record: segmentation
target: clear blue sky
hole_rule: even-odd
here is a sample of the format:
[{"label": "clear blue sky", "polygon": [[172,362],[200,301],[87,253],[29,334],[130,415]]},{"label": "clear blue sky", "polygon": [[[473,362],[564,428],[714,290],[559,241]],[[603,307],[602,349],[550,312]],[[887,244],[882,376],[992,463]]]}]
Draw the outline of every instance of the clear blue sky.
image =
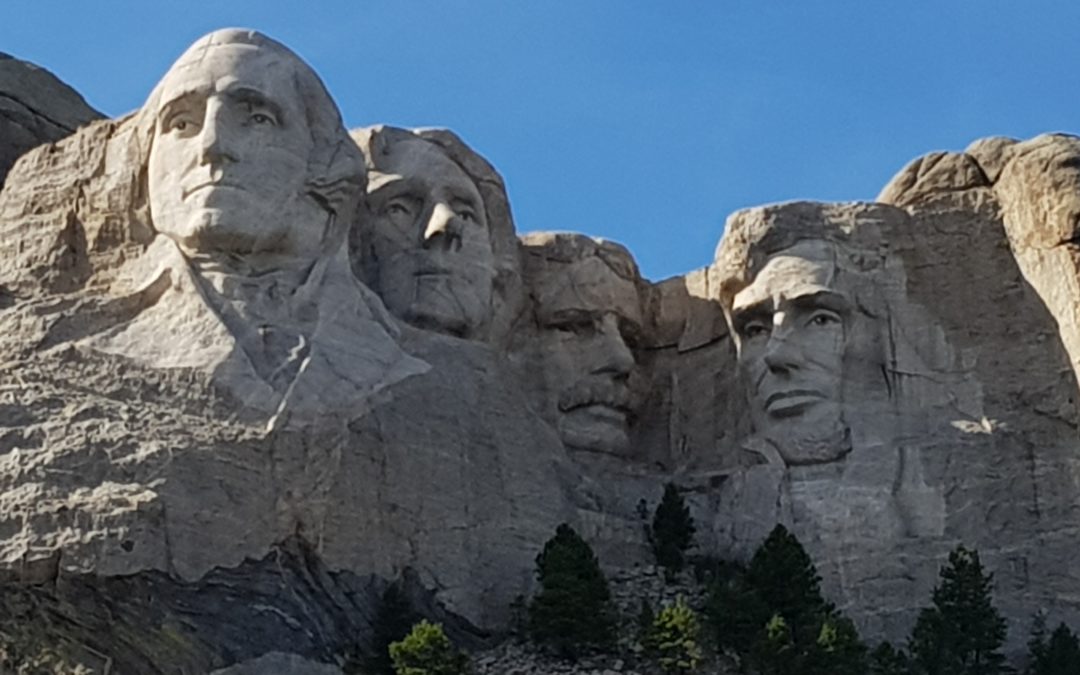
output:
[{"label": "clear blue sky", "polygon": [[645,274],[656,280],[709,263],[726,215],[741,207],[790,199],[870,200],[904,163],[934,149],[961,149],[977,137],[999,134],[1026,137],[1045,131],[1078,131],[1080,122],[1080,2],[957,0],[806,2],[635,0],[479,0],[284,2],[269,0],[224,2],[74,2],[7,0],[0,23],[0,50],[49,68],[109,116],[139,107],[153,85],[191,41],[216,27],[241,26],[259,29],[293,48],[321,74],[351,127],[377,123],[451,127],[498,167],[506,179],[519,231],[568,228],[623,242],[634,252]]}]

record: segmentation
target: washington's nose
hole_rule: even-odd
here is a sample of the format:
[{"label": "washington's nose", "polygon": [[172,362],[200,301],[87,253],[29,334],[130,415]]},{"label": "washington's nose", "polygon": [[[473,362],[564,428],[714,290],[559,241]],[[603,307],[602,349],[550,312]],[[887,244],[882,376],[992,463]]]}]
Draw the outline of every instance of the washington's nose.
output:
[{"label": "washington's nose", "polygon": [[228,135],[223,128],[223,115],[225,111],[221,104],[211,98],[207,103],[204,120],[199,135],[199,159],[201,164],[210,165],[237,161],[235,156],[228,148]]},{"label": "washington's nose", "polygon": [[448,205],[438,201],[432,209],[427,221],[423,235],[423,243],[425,248],[442,248],[446,250],[457,249],[461,247],[460,225],[456,215]]},{"label": "washington's nose", "polygon": [[634,356],[622,335],[616,317],[609,314],[604,317],[600,324],[598,331],[598,349],[600,353],[594,373],[601,373],[623,378],[629,375],[636,363]]}]

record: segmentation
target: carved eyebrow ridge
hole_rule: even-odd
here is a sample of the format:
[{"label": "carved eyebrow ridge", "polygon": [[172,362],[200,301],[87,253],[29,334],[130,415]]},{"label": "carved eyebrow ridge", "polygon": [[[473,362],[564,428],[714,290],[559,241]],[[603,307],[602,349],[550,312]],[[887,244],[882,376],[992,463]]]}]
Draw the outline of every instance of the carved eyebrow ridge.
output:
[{"label": "carved eyebrow ridge", "polygon": [[790,304],[798,308],[803,309],[823,308],[842,313],[847,312],[850,308],[851,304],[844,295],[830,291],[821,291],[819,292],[800,296],[790,299]]},{"label": "carved eyebrow ridge", "polygon": [[284,123],[285,121],[282,107],[257,89],[241,86],[239,87],[230,88],[224,92],[224,96],[235,102],[245,104],[267,108],[276,117],[279,122]]}]

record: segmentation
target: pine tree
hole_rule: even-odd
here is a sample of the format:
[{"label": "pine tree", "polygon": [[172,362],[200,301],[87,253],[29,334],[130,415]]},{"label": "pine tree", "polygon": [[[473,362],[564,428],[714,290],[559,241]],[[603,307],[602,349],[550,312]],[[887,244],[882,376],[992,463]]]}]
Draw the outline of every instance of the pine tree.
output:
[{"label": "pine tree", "polygon": [[1036,618],[1029,645],[1029,662],[1028,675],[1077,675],[1080,671],[1080,640],[1064,623],[1060,623],[1047,641],[1045,633],[1045,618],[1040,614]]},{"label": "pine tree", "polygon": [[851,620],[842,616],[830,616],[822,624],[816,645],[808,651],[808,664],[804,671],[808,674],[833,675],[865,675],[868,668],[867,650]]},{"label": "pine tree", "polygon": [[904,651],[895,649],[890,642],[882,642],[869,654],[869,675],[907,675],[911,672],[908,658]]},{"label": "pine tree", "polygon": [[665,673],[694,673],[702,661],[702,650],[700,644],[700,625],[697,615],[680,596],[674,604],[663,607],[653,620],[644,642],[647,650],[655,659]]},{"label": "pine tree", "polygon": [[772,613],[782,616],[791,633],[794,644],[801,647],[806,647],[815,643],[819,635],[822,622],[833,613],[833,607],[823,599],[820,588],[820,578],[812,561],[794,535],[781,525],[777,525],[755,553],[747,570],[746,581]]},{"label": "pine tree", "polygon": [[536,558],[537,576],[542,588],[529,605],[530,632],[535,640],[552,646],[564,657],[574,657],[587,647],[607,646],[613,638],[614,624],[609,587],[591,547],[566,523],[558,527],[555,535]]},{"label": "pine tree", "polygon": [[948,563],[940,572],[941,582],[933,591],[933,607],[924,608],[919,615],[908,647],[916,665],[928,675],[988,675],[1009,672],[1000,650],[1006,637],[1006,623],[991,603],[992,574],[984,572],[977,552],[960,546],[949,555]]},{"label": "pine tree", "polygon": [[394,669],[389,650],[391,644],[403,639],[409,632],[411,628],[420,618],[413,610],[405,594],[398,583],[393,583],[386,588],[381,597],[376,613],[376,618],[373,624],[372,655],[365,660],[366,672],[372,675],[394,675]]},{"label": "pine tree", "polygon": [[756,641],[748,656],[748,660],[756,672],[762,675],[802,675],[801,661],[792,638],[792,632],[781,614],[774,614],[765,625],[760,639]]},{"label": "pine tree", "polygon": [[650,530],[650,537],[657,563],[664,568],[669,578],[682,569],[685,563],[685,553],[692,544],[696,529],[689,509],[675,485],[669,482],[665,487],[663,497],[654,514]]},{"label": "pine tree", "polygon": [[1035,615],[1031,631],[1030,637],[1027,644],[1028,648],[1028,657],[1029,665],[1025,672],[1025,675],[1038,675],[1040,666],[1044,661],[1047,647],[1046,626],[1046,618],[1044,613],[1040,611]]},{"label": "pine tree", "polygon": [[422,620],[400,641],[390,644],[389,653],[392,660],[395,675],[465,675],[468,671],[468,657],[462,652],[456,649],[445,634],[441,625]]},{"label": "pine tree", "polygon": [[741,574],[729,579],[716,581],[711,585],[705,610],[706,617],[713,629],[717,644],[721,647],[732,650],[745,658],[749,651],[758,640],[762,631],[772,615],[770,608],[746,580],[745,575]]}]

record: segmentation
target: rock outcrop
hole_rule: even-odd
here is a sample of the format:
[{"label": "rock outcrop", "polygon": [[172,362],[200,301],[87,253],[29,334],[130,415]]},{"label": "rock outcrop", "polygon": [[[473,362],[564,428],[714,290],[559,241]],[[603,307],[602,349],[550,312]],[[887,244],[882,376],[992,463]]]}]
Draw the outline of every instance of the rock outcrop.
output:
[{"label": "rock outcrop", "polygon": [[43,143],[56,141],[72,133],[79,127],[102,117],[100,113],[90,107],[78,93],[44,69],[0,52],[0,187],[4,185],[5,176],[18,158],[27,151]]},{"label": "rock outcrop", "polygon": [[[180,58],[137,113],[94,123],[20,155],[0,195],[0,608],[21,625],[38,627],[80,661],[122,672],[327,672],[371,649],[382,595],[393,583],[416,612],[440,620],[463,646],[486,647],[509,627],[514,599],[533,591],[534,557],[560,522],[572,522],[618,579],[650,561],[642,514],[672,481],[683,489],[697,523],[700,554],[744,561],[777,522],[796,532],[818,563],[827,593],[871,640],[906,636],[949,550],[960,543],[977,548],[996,577],[996,601],[1008,618],[1014,646],[1023,641],[1032,611],[1048,609],[1052,620],[1080,621],[1080,574],[1071,563],[1080,533],[1080,440],[1077,433],[1080,267],[1076,254],[1080,139],[1055,134],[1025,142],[986,138],[960,153],[932,153],[903,168],[874,203],[792,203],[747,209],[730,216],[712,266],[659,282],[645,280],[625,247],[574,233],[516,234],[504,183],[495,168],[449,131],[373,127],[347,132],[319,77],[286,47],[252,31],[226,30],[207,35]],[[84,121],[70,101],[44,130],[67,134]],[[488,654],[487,671],[526,657],[509,648]]]}]

